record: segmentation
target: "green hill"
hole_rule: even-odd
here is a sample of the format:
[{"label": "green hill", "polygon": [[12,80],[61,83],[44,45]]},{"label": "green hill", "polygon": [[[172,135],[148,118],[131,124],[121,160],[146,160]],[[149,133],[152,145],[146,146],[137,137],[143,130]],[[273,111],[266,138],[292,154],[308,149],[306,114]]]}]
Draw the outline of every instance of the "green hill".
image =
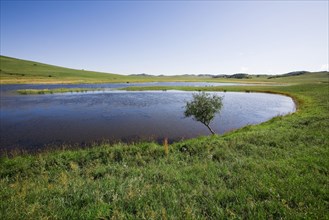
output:
[{"label": "green hill", "polygon": [[273,76],[268,77],[268,79],[274,82],[285,82],[304,83],[317,82],[328,83],[329,79],[329,73],[326,71],[317,72],[297,71],[298,72],[293,72],[285,74]]},{"label": "green hill", "polygon": [[30,84],[47,83],[51,84],[60,83],[88,83],[133,82],[154,82],[187,81],[191,82],[195,81],[212,82],[261,83],[277,84],[292,83],[328,82],[328,72],[304,72],[301,74],[288,74],[270,76],[268,75],[254,75],[244,74],[248,77],[240,78],[236,78],[237,75],[240,76],[241,74],[235,74],[231,76],[218,78],[206,75],[189,75],[163,76],[154,76],[146,74],[128,75],[130,76],[116,74],[74,69],[67,68],[14,58],[4,56],[0,56],[0,84]]},{"label": "green hill", "polygon": [[18,59],[8,57],[4,56],[0,56],[0,78],[2,84],[9,83],[81,83],[106,82],[110,82],[123,81],[127,77],[121,75],[104,73],[91,71],[79,70],[50,65],[45,64],[37,62]]},{"label": "green hill", "polygon": [[130,76],[123,75],[106,73],[91,71],[72,69],[30,61],[3,56],[0,56],[0,84],[34,84],[47,83],[51,84],[60,83],[107,83],[114,82],[112,83],[121,82],[144,82],[167,81],[217,81],[207,77],[189,76],[162,76],[140,75],[128,75]]}]

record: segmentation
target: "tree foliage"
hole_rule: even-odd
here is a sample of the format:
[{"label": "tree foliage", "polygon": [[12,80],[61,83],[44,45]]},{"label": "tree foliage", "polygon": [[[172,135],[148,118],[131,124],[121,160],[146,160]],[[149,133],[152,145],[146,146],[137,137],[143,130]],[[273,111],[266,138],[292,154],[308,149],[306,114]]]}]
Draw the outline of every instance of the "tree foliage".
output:
[{"label": "tree foliage", "polygon": [[209,124],[214,118],[217,112],[218,113],[219,113],[222,107],[222,97],[215,95],[216,94],[211,95],[207,93],[203,92],[193,94],[193,98],[191,102],[186,103],[184,115],[187,117],[193,117],[193,119],[202,123],[210,130],[212,134],[216,134],[215,133],[212,129]]}]

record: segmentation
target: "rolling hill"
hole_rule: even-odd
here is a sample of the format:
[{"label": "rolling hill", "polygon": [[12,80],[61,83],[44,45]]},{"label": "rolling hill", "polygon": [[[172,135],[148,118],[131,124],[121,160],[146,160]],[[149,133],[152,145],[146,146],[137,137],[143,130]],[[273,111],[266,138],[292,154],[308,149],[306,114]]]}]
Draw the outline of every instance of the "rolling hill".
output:
[{"label": "rolling hill", "polygon": [[259,83],[271,83],[269,84],[277,83],[281,84],[288,83],[319,82],[329,83],[329,75],[327,71],[321,72],[308,72],[304,71],[297,74],[290,74],[290,73],[279,75],[259,75],[243,74],[244,77],[236,77],[242,74],[224,75],[226,77],[220,77],[204,75],[193,75],[159,76],[154,76],[146,74],[124,75],[83,70],[73,69],[56,66],[33,61],[18,59],[5,56],[0,56],[0,84],[49,84],[72,83],[108,83],[131,82],[154,82],[187,81],[191,82],[195,81],[212,82],[226,82]]},{"label": "rolling hill", "polygon": [[123,81],[126,77],[121,75],[115,74],[104,73],[91,71],[79,70],[50,65],[37,62],[18,59],[4,56],[0,56],[0,75],[1,83],[5,84],[8,83],[73,83],[77,83],[110,82]]}]

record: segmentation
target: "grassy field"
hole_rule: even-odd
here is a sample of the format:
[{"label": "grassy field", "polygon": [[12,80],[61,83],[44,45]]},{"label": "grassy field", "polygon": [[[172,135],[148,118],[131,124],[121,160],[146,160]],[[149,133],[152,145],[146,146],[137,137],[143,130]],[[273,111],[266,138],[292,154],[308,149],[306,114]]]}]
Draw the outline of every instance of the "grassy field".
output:
[{"label": "grassy field", "polygon": [[2,56],[0,56],[0,76],[1,84],[16,84],[39,83],[83,83],[106,82],[112,82],[125,80],[123,76],[116,74],[111,74],[95,72],[91,71],[77,70],[55,66],[40,63],[36,62],[23,60]]},{"label": "grassy field", "polygon": [[43,83],[47,84],[68,83],[98,83],[121,82],[140,82],[163,81],[183,81],[187,80],[192,81],[201,80],[197,77],[153,77],[149,76],[145,77],[141,76],[128,76],[116,74],[103,73],[83,70],[78,70],[66,68],[44,64],[32,61],[23,60],[2,56],[0,56],[0,84],[39,84]]},{"label": "grassy field", "polygon": [[0,56],[0,84],[49,84],[76,83],[74,84],[83,83],[107,83],[114,82],[112,83],[127,82],[151,82],[188,81],[193,82],[197,81],[210,82],[232,82],[272,84],[300,83],[313,81],[324,82],[328,80],[328,72],[322,72],[305,74],[300,76],[276,78],[268,79],[268,76],[254,76],[250,79],[243,79],[213,78],[207,77],[185,76],[128,76],[116,74],[104,73],[90,71],[65,68],[31,61],[23,60],[2,56]]},{"label": "grassy field", "polygon": [[[51,150],[32,155],[26,154],[21,155],[9,154],[0,158],[0,219],[7,219],[329,219],[329,110],[328,101],[329,85],[327,80],[321,79],[301,79],[297,81],[306,83],[284,86],[246,87],[206,87],[197,89],[206,90],[262,91],[292,95],[298,105],[297,113],[286,116],[281,116],[259,125],[250,126],[219,136],[202,137],[171,144],[167,156],[163,146],[153,143],[119,144],[113,145],[105,144],[93,146],[87,149],[73,150]],[[285,80],[293,83],[292,79],[278,79],[273,80]],[[158,89],[178,89],[176,88],[157,88]],[[188,90],[193,88],[178,88]]]}]

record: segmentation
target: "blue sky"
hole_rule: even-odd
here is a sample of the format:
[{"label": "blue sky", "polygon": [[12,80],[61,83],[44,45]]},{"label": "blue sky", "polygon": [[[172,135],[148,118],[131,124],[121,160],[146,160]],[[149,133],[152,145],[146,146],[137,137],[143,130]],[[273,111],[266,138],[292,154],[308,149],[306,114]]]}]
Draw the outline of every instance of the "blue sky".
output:
[{"label": "blue sky", "polygon": [[159,75],[192,74],[208,73],[213,74],[231,74],[239,72],[279,74],[299,70],[319,71],[328,69],[328,19],[328,1],[5,1],[1,0],[1,55],[9,56],[73,68],[125,74],[136,74],[143,73]]}]

